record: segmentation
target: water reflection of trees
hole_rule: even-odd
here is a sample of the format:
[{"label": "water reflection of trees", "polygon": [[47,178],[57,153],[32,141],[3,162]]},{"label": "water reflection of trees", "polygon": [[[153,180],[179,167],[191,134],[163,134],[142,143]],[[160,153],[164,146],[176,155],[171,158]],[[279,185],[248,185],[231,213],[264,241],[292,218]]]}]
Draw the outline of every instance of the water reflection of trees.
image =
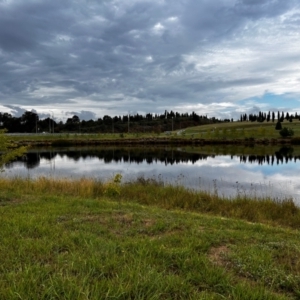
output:
[{"label": "water reflection of trees", "polygon": [[56,153],[52,151],[42,152],[37,151],[35,152],[28,152],[21,157],[16,159],[13,161],[6,164],[6,168],[9,169],[13,168],[15,163],[21,163],[28,169],[33,169],[39,166],[40,164],[40,160],[43,158],[49,161],[50,161],[56,157],[57,153]]},{"label": "water reflection of trees", "polygon": [[[177,150],[163,149],[148,149],[144,148],[140,149],[120,148],[110,148],[106,149],[95,149],[56,151],[49,151],[45,150],[27,153],[24,157],[18,159],[13,163],[23,163],[26,168],[31,169],[39,166],[41,159],[43,159],[51,162],[53,160],[57,157],[65,158],[76,161],[97,158],[104,161],[106,163],[123,163],[121,162],[139,164],[144,163],[151,164],[159,162],[168,165],[183,163],[190,163],[194,164],[198,161],[206,160],[208,158],[215,158],[214,154],[210,154],[191,153]],[[257,163],[260,165],[266,164],[270,165],[287,163],[290,161],[297,161],[300,157],[293,155],[293,148],[287,147],[283,147],[272,155],[237,155],[242,163]],[[14,167],[12,162],[5,167],[10,168]],[[232,154],[231,159],[235,158]]]},{"label": "water reflection of trees", "polygon": [[[140,149],[142,150],[134,149],[119,149],[109,149],[78,151],[56,152],[55,155],[62,157],[66,157],[74,160],[83,159],[81,160],[96,158],[102,160],[106,163],[119,163],[123,162],[140,164],[143,163],[154,164],[152,163],[162,162],[166,164],[176,164],[184,162],[189,162],[194,163],[200,160],[204,160],[211,156],[206,154],[197,154],[184,152],[173,150],[156,149],[154,150]],[[42,159],[43,155],[41,152],[40,156]]]},{"label": "water reflection of trees", "polygon": [[293,155],[293,148],[291,147],[282,147],[280,150],[275,152],[275,154],[271,155],[244,155],[240,156],[240,162],[247,163],[257,163],[260,165],[266,164],[270,165],[287,163],[290,162],[294,161],[295,162],[300,159],[300,156]]}]

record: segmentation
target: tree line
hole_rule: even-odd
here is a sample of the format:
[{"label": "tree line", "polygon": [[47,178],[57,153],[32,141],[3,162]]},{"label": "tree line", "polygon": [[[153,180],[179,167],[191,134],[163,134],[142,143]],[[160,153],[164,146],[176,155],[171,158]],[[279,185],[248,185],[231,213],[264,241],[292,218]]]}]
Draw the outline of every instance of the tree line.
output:
[{"label": "tree line", "polygon": [[[38,114],[32,111],[25,111],[21,117],[15,117],[8,113],[0,113],[0,129],[5,129],[10,133],[40,133],[44,132],[57,133],[71,132],[84,133],[118,133],[153,132],[158,133],[182,129],[193,126],[203,125],[224,122],[233,122],[233,119],[219,119],[215,117],[207,117],[207,115],[199,115],[195,112],[189,113],[180,113],[166,110],[163,114],[156,114],[148,113],[144,115],[140,114],[135,114],[119,116],[112,116],[106,115],[96,120],[80,120],[79,116],[74,115],[65,121],[56,121],[54,118],[48,117],[41,120]],[[241,114],[240,119],[241,122],[268,122],[277,120],[277,123],[283,122],[285,119],[291,122],[295,119],[300,119],[298,113],[292,114],[281,112],[260,112],[257,114]],[[275,128],[280,130],[281,128]]]},{"label": "tree line", "polygon": [[224,119],[222,120],[214,117],[210,118],[205,115],[199,115],[194,112],[190,113],[181,113],[170,111],[171,112],[166,111],[161,114],[155,114],[149,113],[144,115],[140,114],[136,114],[119,116],[113,116],[106,115],[96,120],[80,120],[79,116],[75,115],[67,119],[65,122],[61,121],[57,122],[54,118],[49,117],[44,119],[40,119],[38,114],[32,111],[25,111],[21,117],[15,117],[8,113],[0,113],[0,128],[5,129],[10,133],[41,133],[45,132],[56,133],[72,132],[83,133],[95,133],[99,132],[104,133],[116,133],[139,132],[155,132],[157,133],[182,129],[192,126],[202,125],[223,122],[230,122],[234,119]]},{"label": "tree line", "polygon": [[[297,113],[297,112],[294,114],[289,114],[287,111],[286,113],[277,111],[277,113],[273,112],[261,112],[261,111],[257,114],[241,114],[240,117],[240,121],[243,122],[247,121],[256,122],[265,122],[263,121],[271,122],[269,121],[275,122],[275,118],[277,121],[278,122],[282,122],[286,119],[288,121],[292,122],[294,118],[295,119],[299,119],[300,121],[300,117]],[[277,114],[277,119],[276,117]]]}]

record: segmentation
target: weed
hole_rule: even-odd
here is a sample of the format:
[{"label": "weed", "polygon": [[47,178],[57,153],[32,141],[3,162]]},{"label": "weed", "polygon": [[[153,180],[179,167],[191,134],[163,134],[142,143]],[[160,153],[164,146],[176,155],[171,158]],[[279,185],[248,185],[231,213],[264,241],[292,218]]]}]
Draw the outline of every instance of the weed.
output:
[{"label": "weed", "polygon": [[108,196],[109,197],[119,197],[121,192],[120,187],[121,182],[122,178],[122,175],[120,174],[116,174],[113,179],[107,182],[104,187],[104,195]]}]

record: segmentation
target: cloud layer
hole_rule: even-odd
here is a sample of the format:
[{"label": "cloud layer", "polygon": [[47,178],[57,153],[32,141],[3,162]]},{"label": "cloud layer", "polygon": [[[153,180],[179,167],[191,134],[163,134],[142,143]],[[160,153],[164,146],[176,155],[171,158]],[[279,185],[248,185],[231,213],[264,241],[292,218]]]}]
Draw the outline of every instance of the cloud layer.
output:
[{"label": "cloud layer", "polygon": [[[82,0],[73,1],[43,0],[0,0],[0,104],[0,111],[6,110],[17,114],[24,110],[34,109],[39,113],[54,111],[57,117],[65,118],[74,112],[83,118],[100,117],[107,114],[162,112],[166,109],[187,112],[195,111],[201,114],[209,114],[224,117],[235,117],[241,112],[258,107],[265,109],[287,108],[291,110],[300,108],[296,99],[291,107],[287,102],[300,96],[300,32],[300,6],[298,0],[224,0],[218,1],[200,0],[108,0],[104,1]],[[266,100],[265,95],[273,95],[278,100],[275,105]]]}]

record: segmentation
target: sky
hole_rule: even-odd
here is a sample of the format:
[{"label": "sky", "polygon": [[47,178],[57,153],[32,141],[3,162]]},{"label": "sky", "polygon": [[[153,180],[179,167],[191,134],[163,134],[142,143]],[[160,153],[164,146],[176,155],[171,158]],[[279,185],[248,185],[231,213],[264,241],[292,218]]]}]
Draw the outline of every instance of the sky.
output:
[{"label": "sky", "polygon": [[15,116],[20,116],[26,111],[36,111],[41,118],[51,115],[57,120],[65,120],[75,114],[85,120],[101,118],[105,115],[111,116],[131,114],[162,113],[166,111],[193,112],[211,117],[238,119],[241,113],[257,113],[261,111],[277,111],[300,112],[300,0],[104,0],[0,0],[0,112],[8,112]]}]

